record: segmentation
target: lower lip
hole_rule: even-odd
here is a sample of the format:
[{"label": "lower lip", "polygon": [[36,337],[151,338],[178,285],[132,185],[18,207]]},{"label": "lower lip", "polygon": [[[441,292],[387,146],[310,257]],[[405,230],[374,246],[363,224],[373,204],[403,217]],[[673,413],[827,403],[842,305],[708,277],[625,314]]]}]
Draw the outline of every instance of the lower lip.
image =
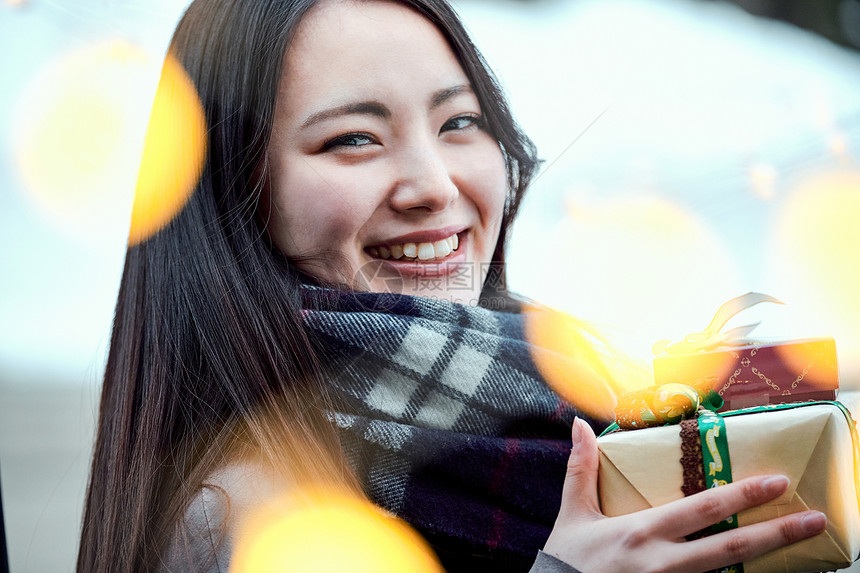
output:
[{"label": "lower lip", "polygon": [[395,269],[405,278],[432,278],[448,276],[458,272],[466,263],[465,249],[468,243],[468,235],[464,233],[459,236],[458,249],[442,260],[435,259],[422,262],[414,260],[393,259],[384,259],[374,258],[374,260],[383,261]]}]

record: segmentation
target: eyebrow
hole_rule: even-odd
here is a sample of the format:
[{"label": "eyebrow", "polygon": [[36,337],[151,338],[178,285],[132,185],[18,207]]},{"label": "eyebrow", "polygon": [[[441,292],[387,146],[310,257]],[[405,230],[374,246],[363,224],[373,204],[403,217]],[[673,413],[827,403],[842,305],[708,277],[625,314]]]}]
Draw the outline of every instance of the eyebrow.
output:
[{"label": "eyebrow", "polygon": [[473,93],[471,86],[467,84],[462,84],[440,90],[434,93],[430,101],[430,108],[434,109],[440,106],[450,99],[465,93]]},{"label": "eyebrow", "polygon": [[[390,111],[383,103],[376,101],[364,101],[360,102],[353,102],[320,111],[312,114],[301,125],[302,129],[332,118],[348,115],[369,115],[387,119],[392,115]],[[451,99],[464,93],[473,93],[471,88],[467,83],[443,89],[433,93],[430,99],[430,110],[435,109]]]},{"label": "eyebrow", "polygon": [[321,111],[313,114],[305,120],[301,127],[304,128],[331,118],[347,115],[370,115],[379,117],[386,119],[390,117],[390,111],[382,103],[375,101],[366,101],[350,103]]}]

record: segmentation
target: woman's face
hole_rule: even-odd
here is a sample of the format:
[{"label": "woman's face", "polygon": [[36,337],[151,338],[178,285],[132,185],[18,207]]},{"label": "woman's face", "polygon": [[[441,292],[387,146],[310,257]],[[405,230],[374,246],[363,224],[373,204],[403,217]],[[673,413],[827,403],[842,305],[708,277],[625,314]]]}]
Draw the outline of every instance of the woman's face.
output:
[{"label": "woman's face", "polygon": [[[364,2],[322,2],[304,18],[288,51],[279,92],[269,156],[272,178],[268,230],[276,246],[312,275],[327,281],[349,283],[359,290],[395,291],[475,304],[499,235],[507,185],[504,160],[498,144],[483,127],[482,111],[468,79],[441,33],[417,12],[394,2],[372,0]],[[300,257],[319,257],[303,262]]]}]

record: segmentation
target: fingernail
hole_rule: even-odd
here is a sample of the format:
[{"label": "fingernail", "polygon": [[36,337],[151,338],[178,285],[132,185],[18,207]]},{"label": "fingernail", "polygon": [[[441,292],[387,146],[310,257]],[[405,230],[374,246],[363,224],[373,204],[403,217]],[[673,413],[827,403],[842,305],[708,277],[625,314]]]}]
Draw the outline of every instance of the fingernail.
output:
[{"label": "fingernail", "polygon": [[814,512],[806,515],[801,519],[801,524],[804,530],[808,533],[816,533],[822,531],[826,526],[827,520],[826,515],[820,512]]},{"label": "fingernail", "polygon": [[578,416],[573,420],[572,431],[572,447],[571,452],[575,452],[578,448],[581,441],[581,434],[582,430],[580,424],[581,420]]},{"label": "fingernail", "polygon": [[787,489],[790,482],[789,477],[782,475],[770,476],[762,482],[761,487],[766,494],[775,496],[781,494]]}]

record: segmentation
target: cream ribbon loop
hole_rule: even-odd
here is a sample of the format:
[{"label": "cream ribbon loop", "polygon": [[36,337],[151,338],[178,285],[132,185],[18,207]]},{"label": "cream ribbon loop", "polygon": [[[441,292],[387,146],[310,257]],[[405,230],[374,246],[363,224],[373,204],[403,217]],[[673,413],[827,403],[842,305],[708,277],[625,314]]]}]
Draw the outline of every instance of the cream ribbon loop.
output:
[{"label": "cream ribbon loop", "polygon": [[742,311],[763,302],[783,303],[774,297],[760,293],[751,292],[732,299],[720,306],[711,322],[703,331],[689,334],[681,341],[659,340],[652,346],[652,353],[656,355],[664,353],[675,354],[688,354],[703,350],[710,350],[722,345],[729,345],[736,346],[748,343],[747,336],[761,323],[759,322],[733,328],[725,332],[720,332],[729,320]]}]

